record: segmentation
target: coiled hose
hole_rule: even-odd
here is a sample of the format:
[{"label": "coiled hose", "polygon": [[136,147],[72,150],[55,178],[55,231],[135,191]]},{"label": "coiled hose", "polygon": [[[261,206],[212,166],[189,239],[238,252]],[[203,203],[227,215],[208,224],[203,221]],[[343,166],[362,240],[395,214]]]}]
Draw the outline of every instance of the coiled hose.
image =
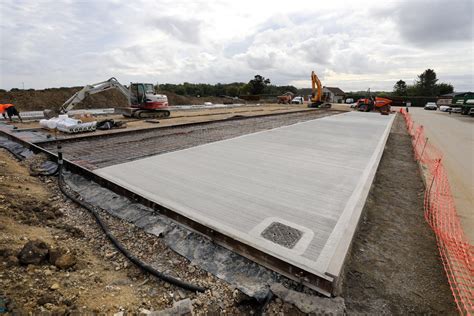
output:
[{"label": "coiled hose", "polygon": [[85,208],[94,216],[97,222],[105,234],[116,248],[127,258],[141,269],[146,271],[154,276],[163,280],[169,283],[190,291],[197,292],[204,292],[206,289],[197,285],[186,282],[160,272],[145,263],[132,254],[115,238],[94,208],[90,203],[80,200],[65,189],[64,185],[62,161],[62,155],[59,150],[58,155],[58,161],[59,171],[58,184],[60,189],[63,194],[76,203]]}]

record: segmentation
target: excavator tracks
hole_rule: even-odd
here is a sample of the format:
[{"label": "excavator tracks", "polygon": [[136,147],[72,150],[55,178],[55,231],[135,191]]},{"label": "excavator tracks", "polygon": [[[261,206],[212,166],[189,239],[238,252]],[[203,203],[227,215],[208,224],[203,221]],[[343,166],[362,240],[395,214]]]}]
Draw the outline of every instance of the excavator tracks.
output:
[{"label": "excavator tracks", "polygon": [[116,108],[115,111],[116,114],[121,114],[125,117],[131,118],[146,119],[158,119],[167,118],[171,115],[169,110],[142,110],[137,108],[127,107],[123,107],[121,108]]},{"label": "excavator tracks", "polygon": [[132,116],[136,118],[143,119],[155,119],[168,118],[170,115],[170,111],[166,110],[153,110],[155,111],[147,110],[138,110],[134,112],[133,112]]}]

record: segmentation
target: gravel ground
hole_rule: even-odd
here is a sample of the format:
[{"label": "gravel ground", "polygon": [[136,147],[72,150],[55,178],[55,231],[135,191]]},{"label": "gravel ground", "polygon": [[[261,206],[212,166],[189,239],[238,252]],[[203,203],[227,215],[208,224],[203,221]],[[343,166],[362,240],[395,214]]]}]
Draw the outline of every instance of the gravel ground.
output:
[{"label": "gravel ground", "polygon": [[423,206],[424,187],[417,163],[414,160],[410,137],[407,133],[405,124],[401,116],[397,114],[385,150],[363,211],[363,216],[350,253],[351,257],[346,266],[346,278],[343,284],[343,296],[345,300],[347,313],[376,314],[456,314],[456,309],[440,259],[434,234],[424,219]]}]

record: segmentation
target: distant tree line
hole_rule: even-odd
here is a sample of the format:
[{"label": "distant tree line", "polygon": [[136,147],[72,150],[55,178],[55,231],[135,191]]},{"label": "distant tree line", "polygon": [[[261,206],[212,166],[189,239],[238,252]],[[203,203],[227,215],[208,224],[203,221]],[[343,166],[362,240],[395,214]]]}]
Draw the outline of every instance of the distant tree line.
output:
[{"label": "distant tree line", "polygon": [[240,82],[235,82],[227,84],[218,83],[216,84],[192,83],[185,82],[180,84],[172,84],[166,83],[157,85],[158,91],[164,91],[186,96],[199,96],[203,97],[214,96],[231,96],[231,97],[247,95],[280,95],[289,91],[296,94],[298,90],[296,87],[289,85],[280,86],[272,85],[270,79],[264,77],[260,75],[255,75],[248,83]]},{"label": "distant tree line", "polygon": [[401,97],[406,96],[420,96],[433,97],[445,94],[453,93],[454,89],[450,83],[438,83],[437,75],[435,71],[431,69],[426,69],[422,74],[418,75],[413,85],[407,85],[405,81],[401,80],[396,82],[393,88],[392,95]]}]

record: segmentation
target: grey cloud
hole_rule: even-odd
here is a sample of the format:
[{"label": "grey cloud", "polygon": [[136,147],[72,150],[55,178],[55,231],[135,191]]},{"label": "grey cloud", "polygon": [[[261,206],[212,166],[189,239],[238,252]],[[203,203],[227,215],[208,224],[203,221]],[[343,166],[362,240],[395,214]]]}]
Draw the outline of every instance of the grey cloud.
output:
[{"label": "grey cloud", "polygon": [[251,35],[239,41],[233,42],[224,47],[224,56],[229,57],[231,57],[235,55],[245,53],[252,44],[254,40],[255,36],[256,35]]},{"label": "grey cloud", "polygon": [[[258,22],[245,16],[246,9],[233,13],[224,2],[217,6],[214,1],[205,8],[207,2],[166,0],[125,2],[116,0],[94,1],[0,0],[0,88],[12,88],[24,81],[26,85],[37,88],[55,86],[80,85],[101,80],[113,75],[122,81],[197,82],[219,82],[248,81],[256,73],[269,77],[273,83],[286,84],[293,81],[310,86],[309,73],[314,69],[328,85],[337,85],[344,89],[355,90],[368,86],[391,90],[394,82],[391,78],[413,78],[427,68],[435,68],[442,82],[451,82],[457,90],[473,90],[472,66],[472,0],[434,1],[420,0],[399,0],[330,10],[326,8],[289,8],[285,13],[275,9],[273,15]],[[230,27],[224,16],[231,15],[241,22],[235,27]],[[130,24],[130,15],[141,17]],[[384,7],[384,11],[375,11],[374,7]]]},{"label": "grey cloud", "polygon": [[348,49],[339,51],[335,55],[335,59],[338,62],[334,62],[329,68],[331,68],[335,71],[339,73],[356,74],[371,74],[384,73],[390,70],[391,66],[390,62],[378,60],[372,56],[371,56],[366,53]]},{"label": "grey cloud", "polygon": [[329,63],[332,56],[333,49],[335,46],[335,42],[324,38],[311,38],[296,46],[296,49],[302,51],[306,56],[308,62],[316,63],[321,65],[325,65]]},{"label": "grey cloud", "polygon": [[413,44],[420,45],[425,45],[429,44],[434,45],[444,42],[457,41],[473,41],[473,4],[472,0],[439,0],[431,1],[425,0],[420,2],[408,1],[401,2],[393,11],[386,10],[387,16],[393,16],[402,37]]},{"label": "grey cloud", "polygon": [[183,19],[175,17],[169,16],[157,17],[154,24],[157,28],[183,42],[194,44],[197,44],[201,42],[201,31],[202,21],[194,19]]},{"label": "grey cloud", "polygon": [[257,70],[263,70],[271,68],[276,64],[276,53],[274,52],[268,52],[270,53],[260,54],[248,54],[246,57],[249,66],[254,69]]}]

